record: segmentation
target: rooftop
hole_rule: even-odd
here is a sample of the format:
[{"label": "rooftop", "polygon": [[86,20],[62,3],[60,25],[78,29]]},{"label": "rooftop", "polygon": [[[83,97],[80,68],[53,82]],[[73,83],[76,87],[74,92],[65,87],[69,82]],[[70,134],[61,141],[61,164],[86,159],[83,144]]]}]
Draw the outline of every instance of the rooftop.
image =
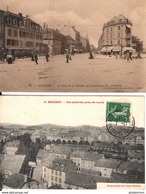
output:
[{"label": "rooftop", "polygon": [[132,158],[143,159],[144,159],[144,153],[143,152],[137,153],[133,152],[129,150],[128,153],[128,157]]},{"label": "rooftop", "polygon": [[10,156],[12,155],[6,155],[3,160],[1,165],[4,173],[10,173],[8,172],[15,173],[19,173],[21,169],[23,163],[26,156],[24,155],[16,155]]},{"label": "rooftop", "polygon": [[117,160],[111,159],[101,159],[97,160],[97,161],[95,165],[96,167],[100,167],[107,168],[116,169],[118,165],[119,164],[115,161]]},{"label": "rooftop", "polygon": [[5,145],[5,147],[18,147],[20,143],[20,141],[10,141],[12,142],[7,142]]},{"label": "rooftop", "polygon": [[96,183],[99,182],[109,182],[109,179],[108,178],[104,178],[97,175],[94,175],[86,173],[80,172],[71,171],[67,174],[65,183],[67,184],[76,186],[81,187],[88,189],[96,189]]},{"label": "rooftop", "polygon": [[121,163],[118,169],[118,171],[122,173],[126,170],[127,171],[137,171],[139,169],[140,170],[141,169],[142,171],[143,167],[142,169],[142,164],[140,169],[140,164],[138,162],[126,161],[127,162],[123,162],[122,165]]},{"label": "rooftop", "polygon": [[136,183],[136,178],[132,175],[127,174],[123,174],[115,172],[112,172],[111,177],[111,182],[114,183]]},{"label": "rooftop", "polygon": [[78,151],[74,151],[72,152],[70,157],[78,158],[82,158],[84,156],[85,152],[86,151],[82,151],[76,150]]},{"label": "rooftop", "polygon": [[71,162],[72,161],[68,159],[54,158],[49,168],[55,170],[59,171],[66,172]]},{"label": "rooftop", "polygon": [[13,174],[7,178],[2,182],[2,184],[9,187],[13,189],[17,189],[22,188],[23,184],[24,186],[25,180],[25,175],[23,174],[22,174],[17,173]]},{"label": "rooftop", "polygon": [[85,153],[82,159],[83,160],[93,161],[96,162],[96,161],[104,158],[104,155],[103,154],[99,154],[95,152],[85,152]]}]

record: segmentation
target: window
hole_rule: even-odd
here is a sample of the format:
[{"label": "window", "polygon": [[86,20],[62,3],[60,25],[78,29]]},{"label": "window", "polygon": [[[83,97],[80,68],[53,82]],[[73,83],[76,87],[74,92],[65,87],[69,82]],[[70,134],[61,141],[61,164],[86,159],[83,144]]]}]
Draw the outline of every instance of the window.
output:
[{"label": "window", "polygon": [[62,173],[61,174],[61,170],[59,173],[60,177]]},{"label": "window", "polygon": [[118,40],[118,45],[120,45],[120,40]]},{"label": "window", "polygon": [[14,36],[17,37],[18,35],[18,34],[17,30],[14,30]]},{"label": "window", "polygon": [[7,20],[8,24],[12,24],[12,22],[11,18],[8,18]]},{"label": "window", "polygon": [[46,168],[44,166],[44,172],[46,172]]},{"label": "window", "polygon": [[58,180],[56,176],[55,179],[56,183]]},{"label": "window", "polygon": [[120,33],[118,33],[118,37],[120,37]]},{"label": "window", "polygon": [[44,174],[44,178],[46,179],[46,174]]},{"label": "window", "polygon": [[13,21],[13,25],[17,26],[17,20],[14,19]]},{"label": "window", "polygon": [[61,178],[59,178],[59,183],[61,183]]},{"label": "window", "polygon": [[118,30],[120,30],[120,26],[118,26]]},{"label": "window", "polygon": [[11,36],[12,32],[12,30],[10,29],[8,29],[8,36]]},{"label": "window", "polygon": [[52,182],[54,179],[54,177],[52,175],[51,178]]},{"label": "window", "polygon": [[58,173],[59,172],[55,171],[55,174],[58,175]]}]

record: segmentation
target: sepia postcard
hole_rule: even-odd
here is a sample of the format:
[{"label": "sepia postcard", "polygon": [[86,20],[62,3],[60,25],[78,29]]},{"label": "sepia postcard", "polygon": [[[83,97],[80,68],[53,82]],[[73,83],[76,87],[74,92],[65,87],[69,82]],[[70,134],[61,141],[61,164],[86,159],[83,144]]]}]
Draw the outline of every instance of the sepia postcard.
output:
[{"label": "sepia postcard", "polygon": [[0,0],[0,91],[3,92],[146,92],[146,28],[146,0],[103,0],[40,0]]},{"label": "sepia postcard", "polygon": [[128,190],[126,193],[144,193],[145,183],[145,159],[144,155],[145,145],[144,102],[144,96],[0,96],[0,106],[1,108],[0,115],[0,185],[3,193],[9,193],[6,191],[14,191],[17,189],[27,190],[27,193],[35,189],[39,192],[40,188],[44,193],[49,189],[69,189],[84,190],[91,189],[100,192],[104,189],[109,193],[117,192],[117,188],[123,193]]}]

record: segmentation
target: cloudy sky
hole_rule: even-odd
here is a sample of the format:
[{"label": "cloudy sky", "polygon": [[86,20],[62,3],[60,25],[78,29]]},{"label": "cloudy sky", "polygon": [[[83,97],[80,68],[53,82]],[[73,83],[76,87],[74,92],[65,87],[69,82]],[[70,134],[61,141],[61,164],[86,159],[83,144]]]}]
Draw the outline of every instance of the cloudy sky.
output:
[{"label": "cloudy sky", "polygon": [[17,13],[21,12],[24,15],[28,15],[34,20],[42,25],[43,25],[44,21],[50,28],[56,28],[61,29],[65,25],[71,25],[75,25],[76,27],[81,33],[85,37],[87,33],[91,42],[96,46],[98,45],[98,40],[101,35],[103,23],[107,22],[115,16],[121,14],[133,21],[133,34],[137,36],[144,41],[144,45],[146,45],[146,37],[144,40],[144,36],[146,29],[146,1],[144,0],[103,0],[24,0],[0,0],[0,9],[6,10],[8,6],[9,11]]},{"label": "cloudy sky", "polygon": [[37,96],[0,96],[0,105],[1,109],[0,114],[0,123],[10,123],[28,125],[33,125],[49,123],[54,124],[65,126],[93,125],[94,126],[105,126],[106,114],[106,102],[125,102],[131,103],[131,107],[130,111],[132,116],[135,118],[136,126],[140,127],[144,127],[144,97],[134,96],[136,97],[122,96],[80,96],[41,96],[43,97]]}]

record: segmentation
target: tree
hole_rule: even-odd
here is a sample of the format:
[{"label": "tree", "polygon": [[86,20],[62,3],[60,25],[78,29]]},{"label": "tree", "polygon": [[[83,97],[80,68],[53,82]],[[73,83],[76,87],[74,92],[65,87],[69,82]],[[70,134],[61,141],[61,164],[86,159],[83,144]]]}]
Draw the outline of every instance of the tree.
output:
[{"label": "tree", "polygon": [[143,41],[139,41],[141,40],[137,37],[136,36],[132,36],[132,42],[135,46],[136,52],[138,53],[138,57],[140,57],[140,54],[143,50]]}]

